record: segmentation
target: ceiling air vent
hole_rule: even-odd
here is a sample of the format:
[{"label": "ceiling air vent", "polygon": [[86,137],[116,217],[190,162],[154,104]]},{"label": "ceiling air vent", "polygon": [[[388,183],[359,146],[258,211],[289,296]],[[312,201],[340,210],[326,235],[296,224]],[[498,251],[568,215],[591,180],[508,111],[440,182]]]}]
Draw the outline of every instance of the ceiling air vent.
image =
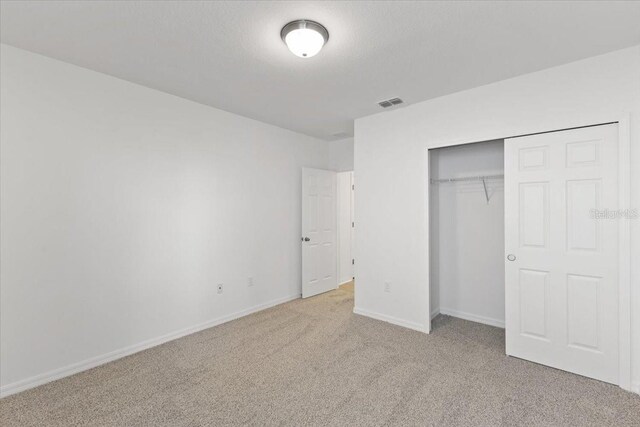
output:
[{"label": "ceiling air vent", "polygon": [[399,98],[393,98],[387,100],[381,101],[377,104],[381,107],[384,108],[388,108],[393,106],[398,105],[403,103],[403,100]]}]

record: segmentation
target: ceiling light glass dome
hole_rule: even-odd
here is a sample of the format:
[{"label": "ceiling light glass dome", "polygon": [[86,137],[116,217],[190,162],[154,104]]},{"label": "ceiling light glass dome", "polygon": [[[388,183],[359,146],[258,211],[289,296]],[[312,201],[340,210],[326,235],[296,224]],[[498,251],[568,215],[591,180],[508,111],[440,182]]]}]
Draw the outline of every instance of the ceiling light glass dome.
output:
[{"label": "ceiling light glass dome", "polygon": [[317,54],[328,40],[329,36],[328,32],[325,27],[315,21],[305,20],[296,20],[285,25],[281,31],[281,37],[292,53],[301,58],[310,58]]}]

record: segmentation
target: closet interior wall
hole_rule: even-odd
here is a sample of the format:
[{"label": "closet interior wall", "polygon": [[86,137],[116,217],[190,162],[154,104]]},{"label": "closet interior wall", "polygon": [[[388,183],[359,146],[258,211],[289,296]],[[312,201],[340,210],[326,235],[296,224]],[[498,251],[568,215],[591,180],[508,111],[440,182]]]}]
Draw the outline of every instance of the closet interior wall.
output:
[{"label": "closet interior wall", "polygon": [[442,179],[502,175],[504,171],[504,140],[499,140],[430,150],[430,270],[431,314],[433,318],[440,313],[504,328],[505,311],[504,292],[504,180],[500,178],[465,180],[446,182],[434,182]]}]

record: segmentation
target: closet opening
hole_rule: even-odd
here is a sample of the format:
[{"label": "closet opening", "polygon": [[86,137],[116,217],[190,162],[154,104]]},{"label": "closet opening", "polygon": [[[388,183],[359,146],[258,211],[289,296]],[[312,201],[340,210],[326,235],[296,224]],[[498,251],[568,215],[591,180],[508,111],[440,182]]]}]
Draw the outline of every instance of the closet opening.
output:
[{"label": "closet opening", "polygon": [[453,317],[503,328],[505,327],[505,272],[504,261],[505,239],[504,196],[504,140],[496,140],[439,148],[429,150],[429,166],[430,292],[432,326],[434,330],[449,324]]}]

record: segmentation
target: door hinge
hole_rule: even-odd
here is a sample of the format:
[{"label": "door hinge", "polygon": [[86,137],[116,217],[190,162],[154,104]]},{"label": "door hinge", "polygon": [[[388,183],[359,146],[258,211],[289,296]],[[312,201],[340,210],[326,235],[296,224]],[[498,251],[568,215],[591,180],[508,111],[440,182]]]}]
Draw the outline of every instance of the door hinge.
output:
[{"label": "door hinge", "polygon": [[353,258],[352,260],[352,265],[356,264],[355,263],[355,261]]},{"label": "door hinge", "polygon": [[352,222],[352,229],[354,226],[354,222]]},{"label": "door hinge", "polygon": [[355,186],[353,183],[352,185],[352,190],[356,189],[355,188]]}]

